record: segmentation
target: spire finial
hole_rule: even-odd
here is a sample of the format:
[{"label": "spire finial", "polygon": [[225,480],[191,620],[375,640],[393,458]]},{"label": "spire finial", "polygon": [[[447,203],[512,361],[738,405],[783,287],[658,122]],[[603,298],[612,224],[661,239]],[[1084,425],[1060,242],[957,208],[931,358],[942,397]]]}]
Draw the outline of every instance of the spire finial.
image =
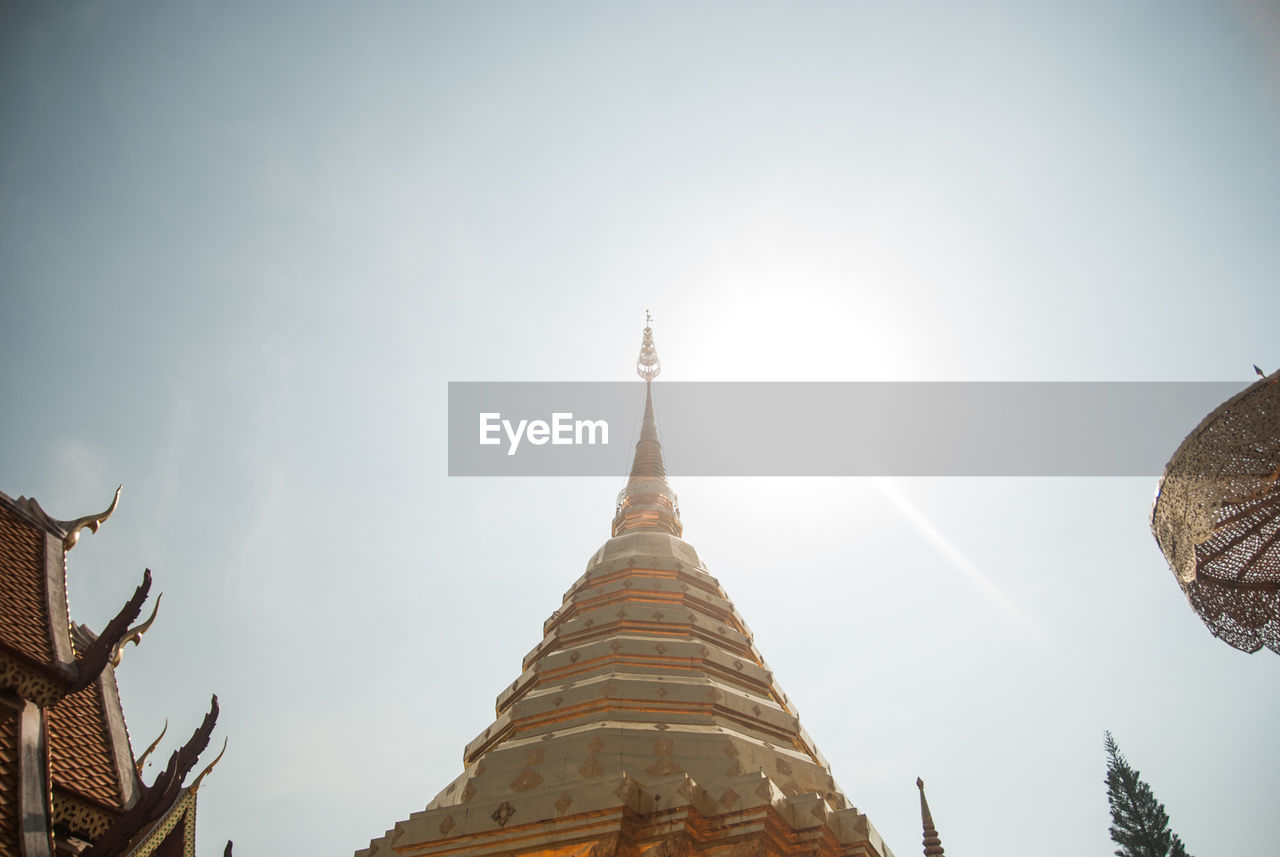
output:
[{"label": "spire finial", "polygon": [[918,777],[916,783],[920,792],[921,812],[923,831],[923,854],[927,857],[942,857],[944,850],[934,824],[924,791],[923,779]]},{"label": "spire finial", "polygon": [[628,483],[619,496],[612,531],[613,536],[636,530],[661,530],[680,537],[682,532],[677,499],[667,482],[661,444],[658,436],[652,398],[652,380],[660,374],[661,367],[654,344],[651,323],[652,315],[646,309],[646,320],[640,353],[636,365],[637,373],[646,383],[645,407],[640,438],[638,442]]},{"label": "spire finial", "polygon": [[660,374],[661,366],[653,340],[651,324],[652,317],[646,308],[646,325],[644,329],[641,348],[636,367],[637,373],[645,382],[650,382]]}]

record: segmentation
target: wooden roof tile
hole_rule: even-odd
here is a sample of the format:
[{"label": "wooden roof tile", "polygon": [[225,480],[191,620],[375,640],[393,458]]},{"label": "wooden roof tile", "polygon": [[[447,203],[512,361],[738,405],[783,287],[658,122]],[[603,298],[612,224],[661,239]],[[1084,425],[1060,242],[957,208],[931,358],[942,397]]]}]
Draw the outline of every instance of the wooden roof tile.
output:
[{"label": "wooden roof tile", "polygon": [[0,502],[0,565],[6,572],[0,576],[0,643],[41,665],[52,666],[55,662],[48,612],[47,583],[44,561],[44,532]]},{"label": "wooden roof tile", "polygon": [[49,746],[53,785],[64,789],[105,807],[117,810],[123,809],[123,791],[113,759],[111,737],[107,724],[102,685],[101,677],[84,690],[66,696],[49,710]]}]

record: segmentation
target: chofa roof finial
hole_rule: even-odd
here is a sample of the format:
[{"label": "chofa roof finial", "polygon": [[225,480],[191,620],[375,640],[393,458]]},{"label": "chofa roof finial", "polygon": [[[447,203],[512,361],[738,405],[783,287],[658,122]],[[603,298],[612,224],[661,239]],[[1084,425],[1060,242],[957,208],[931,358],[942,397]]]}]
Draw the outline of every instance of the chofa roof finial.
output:
[{"label": "chofa roof finial", "polygon": [[196,792],[205,776],[211,772],[225,754],[227,748],[228,740],[224,736],[224,743],[223,747],[215,759],[207,765],[204,769],[194,780],[189,787],[190,792]]},{"label": "chofa roof finial", "polygon": [[155,749],[163,738],[167,731],[168,722],[166,718],[161,732],[157,737],[135,761],[135,769],[138,775],[141,776],[147,759]]},{"label": "chofa roof finial", "polygon": [[70,551],[78,541],[80,531],[84,528],[89,528],[92,533],[96,533],[100,525],[109,518],[116,509],[123,486],[118,486],[112,501],[108,508],[104,511],[95,515],[90,515],[64,522],[57,522],[66,532],[63,544],[64,550]]},{"label": "chofa roof finial", "polygon": [[163,593],[160,592],[154,605],[153,610],[148,619],[141,623],[127,629],[118,643],[114,646],[110,660],[112,667],[118,667],[122,661],[124,652],[124,646],[131,641],[135,646],[139,645],[143,636],[155,622]]}]

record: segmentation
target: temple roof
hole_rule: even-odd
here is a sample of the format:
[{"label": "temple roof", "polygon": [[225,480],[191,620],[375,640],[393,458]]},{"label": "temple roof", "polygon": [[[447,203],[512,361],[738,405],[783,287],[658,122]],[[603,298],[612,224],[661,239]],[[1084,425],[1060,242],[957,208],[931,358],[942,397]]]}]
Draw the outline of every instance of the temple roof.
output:
[{"label": "temple roof", "polygon": [[32,498],[13,499],[0,492],[0,642],[0,688],[40,705],[46,712],[52,823],[88,839],[99,834],[135,801],[140,787],[110,657],[121,632],[137,613],[129,610],[117,617],[112,639],[103,640],[85,627],[70,623],[65,576],[65,553],[74,531],[99,515],[69,525],[48,516]]},{"label": "temple roof", "polygon": [[[49,744],[53,786],[115,812],[127,808],[135,799],[139,783],[113,669],[109,664],[98,679],[82,690],[65,696],[49,709]],[[82,624],[74,627],[74,641],[80,650],[97,638]]]},{"label": "temple roof", "polygon": [[[61,551],[54,552],[49,549],[47,535],[61,536],[31,511],[33,503],[22,498],[18,502],[0,492],[0,566],[5,570],[0,576],[0,651],[12,655],[28,670],[47,680],[68,682],[74,678],[74,655],[67,616],[65,569]],[[9,684],[0,676],[0,685]]]},{"label": "temple roof", "polygon": [[[50,518],[34,500],[0,494],[0,853],[23,853],[37,857],[84,851],[85,857],[117,857],[150,854],[156,849],[182,847],[194,834],[194,795],[199,776],[185,792],[181,784],[205,747],[216,720],[217,702],[191,740],[175,751],[168,766],[150,787],[142,783],[133,755],[115,678],[123,644],[138,641],[156,616],[133,626],[152,583],[149,571],[120,611],[99,633],[71,623],[68,610],[65,556],[83,527],[95,531],[116,506],[115,500],[105,512],[66,522]],[[47,758],[47,766],[30,764],[31,758]],[[170,833],[179,827],[184,832],[175,840]]]}]

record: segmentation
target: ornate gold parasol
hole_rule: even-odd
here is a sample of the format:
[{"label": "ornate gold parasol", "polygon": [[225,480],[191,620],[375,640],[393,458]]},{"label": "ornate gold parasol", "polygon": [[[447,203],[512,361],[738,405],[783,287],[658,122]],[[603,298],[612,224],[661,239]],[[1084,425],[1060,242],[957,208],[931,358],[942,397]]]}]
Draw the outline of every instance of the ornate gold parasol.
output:
[{"label": "ornate gold parasol", "polygon": [[1166,466],[1152,511],[1152,532],[1191,604],[1215,636],[1244,651],[1253,652],[1265,646],[1280,654],[1280,395],[1280,371],[1263,378],[1210,413],[1182,443]]}]

